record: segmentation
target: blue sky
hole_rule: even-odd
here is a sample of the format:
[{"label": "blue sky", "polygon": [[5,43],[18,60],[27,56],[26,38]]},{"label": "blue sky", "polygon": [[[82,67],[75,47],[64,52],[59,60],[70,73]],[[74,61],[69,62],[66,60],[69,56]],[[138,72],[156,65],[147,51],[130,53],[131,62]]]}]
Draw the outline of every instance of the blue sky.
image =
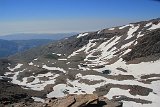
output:
[{"label": "blue sky", "polygon": [[153,0],[0,0],[0,35],[15,33],[48,33],[75,32],[79,32],[92,31],[114,26],[128,24],[126,23],[133,22],[151,19],[160,17],[160,2]]}]

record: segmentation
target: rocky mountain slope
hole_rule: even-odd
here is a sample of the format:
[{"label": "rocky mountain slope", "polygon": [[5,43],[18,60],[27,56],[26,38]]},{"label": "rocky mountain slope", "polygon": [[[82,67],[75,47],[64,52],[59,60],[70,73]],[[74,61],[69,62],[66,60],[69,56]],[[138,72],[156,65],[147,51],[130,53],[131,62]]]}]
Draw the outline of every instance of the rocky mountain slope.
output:
[{"label": "rocky mountain slope", "polygon": [[31,49],[23,53],[19,54],[9,57],[10,62],[9,62],[7,67],[8,71],[5,71],[1,77],[2,78],[9,78],[12,84],[17,84],[26,89],[45,92],[45,97],[48,98],[59,97],[63,97],[72,94],[95,94],[98,96],[103,96],[108,98],[113,101],[122,101],[124,107],[128,107],[133,106],[139,107],[143,106],[146,107],[150,106],[154,107],[158,107],[160,103],[159,101],[160,97],[160,70],[160,59],[160,19],[153,19],[153,20],[134,23],[122,26],[99,30],[100,31],[82,33],[50,44],[42,47]]}]

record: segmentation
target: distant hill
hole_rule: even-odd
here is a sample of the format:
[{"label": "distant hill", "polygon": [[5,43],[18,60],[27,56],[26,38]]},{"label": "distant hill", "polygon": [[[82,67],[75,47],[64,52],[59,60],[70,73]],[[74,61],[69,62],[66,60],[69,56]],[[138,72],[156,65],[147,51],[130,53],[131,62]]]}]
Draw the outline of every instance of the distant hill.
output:
[{"label": "distant hill", "polygon": [[17,34],[13,34],[1,36],[0,35],[0,39],[7,40],[23,40],[38,39],[48,39],[55,40],[59,40],[63,38],[72,36],[78,33],[63,33],[49,34],[45,33],[41,34],[27,33],[19,33]]},{"label": "distant hill", "polygon": [[17,46],[18,48],[18,46],[15,42],[11,41],[4,40],[0,40],[0,57],[3,57],[8,56],[17,52],[18,50]]},{"label": "distant hill", "polygon": [[0,57],[7,57],[7,56],[15,54],[15,53],[24,51],[31,48],[43,45],[48,43],[52,41],[53,43],[53,40],[45,39],[40,39],[24,40],[4,40],[0,39]]},{"label": "distant hill", "polygon": [[55,40],[59,40],[63,38],[69,37],[74,35],[77,33],[63,33],[51,34],[47,34],[43,33],[43,34],[25,33],[18,33],[20,34],[15,34],[0,36],[0,58],[2,57],[6,57],[10,55],[12,55],[18,52],[22,52],[31,48],[43,45]]}]

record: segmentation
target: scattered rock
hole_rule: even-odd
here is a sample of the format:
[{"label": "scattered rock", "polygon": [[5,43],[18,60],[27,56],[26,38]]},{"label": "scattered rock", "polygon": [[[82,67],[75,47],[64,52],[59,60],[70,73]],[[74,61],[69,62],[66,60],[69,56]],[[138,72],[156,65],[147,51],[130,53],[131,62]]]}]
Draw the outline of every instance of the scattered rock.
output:
[{"label": "scattered rock", "polygon": [[122,107],[122,103],[121,102],[117,102],[111,101],[108,99],[104,97],[98,97],[97,95],[93,94],[82,94],[80,95],[69,95],[65,97],[59,98],[46,99],[45,103],[35,102],[22,102],[16,103],[6,106],[7,107]]},{"label": "scattered rock", "polygon": [[47,105],[47,107],[122,107],[122,103],[118,102],[111,101],[108,99],[104,97],[98,97],[97,95],[93,94],[82,94],[80,95],[69,95],[63,98],[59,98],[49,99],[46,101]]}]

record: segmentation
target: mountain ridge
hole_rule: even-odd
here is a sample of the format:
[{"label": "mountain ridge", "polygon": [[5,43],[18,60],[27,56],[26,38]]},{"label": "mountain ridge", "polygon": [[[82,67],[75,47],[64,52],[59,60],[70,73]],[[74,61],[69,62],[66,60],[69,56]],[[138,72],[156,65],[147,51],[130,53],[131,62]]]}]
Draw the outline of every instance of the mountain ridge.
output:
[{"label": "mountain ridge", "polygon": [[24,40],[4,40],[0,39],[0,56],[1,58],[11,56],[9,55],[13,55],[19,52],[22,52],[34,47],[41,46],[49,43],[54,41],[55,40],[44,39],[40,39]]},{"label": "mountain ridge", "polygon": [[62,97],[72,94],[96,94],[99,96],[103,96],[113,101],[122,101],[124,107],[127,106],[152,106],[156,107],[160,104],[158,99],[160,98],[160,94],[159,90],[160,84],[160,74],[159,70],[160,58],[160,47],[159,43],[160,39],[160,19],[154,19],[152,20],[139,22],[117,27],[109,28],[93,32],[86,32],[75,35],[71,37],[60,40],[38,48],[34,48],[22,53],[11,56],[7,59],[12,61],[12,63],[9,63],[7,67],[9,71],[4,72],[4,77],[10,78],[12,83],[20,85],[28,89],[47,92],[45,98]]},{"label": "mountain ridge", "polygon": [[35,33],[18,33],[16,34],[12,34],[4,35],[0,36],[0,39],[7,40],[23,40],[38,39],[48,39],[55,40],[59,40],[63,38],[72,36],[73,35],[78,33],[57,33],[53,34],[49,33],[39,33],[41,34]]}]

